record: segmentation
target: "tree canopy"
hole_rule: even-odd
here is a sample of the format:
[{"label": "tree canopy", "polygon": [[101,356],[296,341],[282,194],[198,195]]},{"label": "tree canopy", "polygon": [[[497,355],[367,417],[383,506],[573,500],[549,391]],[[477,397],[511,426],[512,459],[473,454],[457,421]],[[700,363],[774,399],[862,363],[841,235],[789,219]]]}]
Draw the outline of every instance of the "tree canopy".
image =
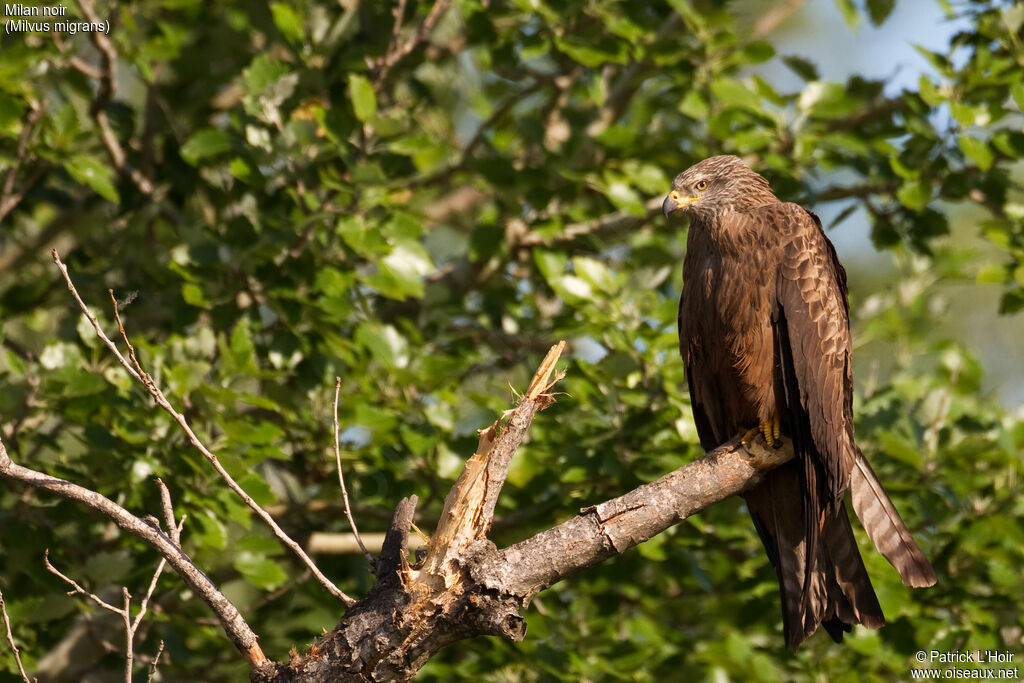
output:
[{"label": "tree canopy", "polygon": [[[336,481],[331,412],[336,377],[341,377],[342,456],[355,518],[364,532],[384,531],[400,497],[419,495],[418,522],[433,523],[481,428],[503,411],[554,340],[569,339],[562,397],[539,417],[512,465],[490,538],[506,546],[700,456],[677,348],[676,319],[686,223],[663,221],[659,206],[673,176],[694,161],[720,152],[742,156],[769,179],[779,197],[814,208],[841,207],[830,233],[869,224],[875,264],[895,263],[895,281],[850,273],[858,440],[939,574],[938,587],[911,592],[873,548],[862,552],[889,622],[880,632],[858,629],[839,647],[820,634],[793,656],[782,645],[776,580],[739,500],[720,504],[624,554],[547,590],[524,612],[530,631],[522,644],[477,638],[446,649],[423,669],[418,680],[664,680],[680,677],[855,680],[906,677],[918,650],[990,649],[1024,652],[1024,540],[1021,468],[1024,416],[982,390],[982,360],[944,331],[947,282],[1000,288],[999,314],[1016,316],[1024,306],[1024,117],[1024,7],[972,1],[942,6],[964,26],[943,51],[920,50],[931,66],[914,87],[896,90],[863,75],[828,83],[805,57],[776,53],[770,8],[757,3],[498,0],[241,2],[79,2],[68,13],[110,21],[110,33],[22,32],[0,37],[0,434],[13,460],[97,490],[138,514],[160,514],[159,476],[187,515],[182,545],[241,611],[278,660],[332,628],[344,611],[221,481],[174,423],[101,345],[49,256],[55,246],[104,330],[117,339],[109,288],[139,359],[232,475],[295,538],[349,530]],[[68,680],[122,668],[119,629],[43,568],[42,554],[94,592],[143,591],[159,558],[152,549],[73,503],[5,482],[0,494],[0,585],[26,667]],[[239,679],[247,671],[206,608],[174,573],[161,578],[136,648],[144,655],[166,642],[160,673],[206,680]],[[317,563],[347,594],[362,597],[374,582],[362,555],[318,555]],[[893,0],[838,1],[851,21],[885,22]],[[798,89],[779,89],[757,67],[780,62],[803,80]],[[3,649],[0,668],[17,673],[13,655]],[[737,4],[754,18],[736,21]]]}]

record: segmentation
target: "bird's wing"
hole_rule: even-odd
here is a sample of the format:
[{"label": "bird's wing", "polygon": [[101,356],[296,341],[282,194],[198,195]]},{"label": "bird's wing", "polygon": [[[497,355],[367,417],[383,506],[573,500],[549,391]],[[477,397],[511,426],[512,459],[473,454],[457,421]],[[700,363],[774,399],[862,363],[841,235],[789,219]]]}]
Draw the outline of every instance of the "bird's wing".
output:
[{"label": "bird's wing", "polygon": [[[846,488],[850,487],[854,510],[876,548],[892,563],[906,585],[917,587],[933,585],[937,578],[853,438],[851,347],[846,274],[816,216],[794,205],[787,205],[786,220],[793,222],[784,233],[791,236],[783,246],[776,288],[776,341],[785,403],[789,411],[790,430],[797,452],[815,453],[817,458],[805,458],[806,501],[809,521],[818,518],[828,497],[838,505]],[[815,536],[821,525],[815,525],[807,531]]]},{"label": "bird's wing", "polygon": [[795,205],[784,204],[770,214],[776,229],[782,234],[776,283],[776,302],[772,313],[778,359],[781,363],[784,405],[788,408],[794,442],[798,449],[817,456],[823,478],[818,493],[839,502],[848,486],[854,459],[852,445],[852,383],[850,367],[851,346],[845,272],[815,216]]},{"label": "bird's wing", "polygon": [[706,323],[713,312],[707,309],[711,304],[706,298],[689,294],[688,289],[694,284],[688,279],[697,277],[697,264],[703,262],[708,255],[706,243],[699,239],[691,231],[688,243],[684,272],[686,279],[679,303],[677,322],[680,354],[684,362],[692,412],[702,448],[708,452],[736,434],[727,433],[726,418],[721,413],[721,397],[716,395],[716,388],[709,379],[710,365],[723,362],[719,349],[705,349],[699,340],[701,335],[694,334],[694,326]]},{"label": "bird's wing", "polygon": [[795,205],[784,204],[773,207],[761,216],[780,237],[772,322],[777,364],[777,404],[784,415],[798,461],[802,464],[802,487],[805,548],[803,609],[809,609],[814,601],[813,580],[820,575],[827,558],[821,556],[819,546],[828,513],[841,505],[853,465],[851,395],[849,365],[851,348],[845,290],[845,274],[815,216]]}]

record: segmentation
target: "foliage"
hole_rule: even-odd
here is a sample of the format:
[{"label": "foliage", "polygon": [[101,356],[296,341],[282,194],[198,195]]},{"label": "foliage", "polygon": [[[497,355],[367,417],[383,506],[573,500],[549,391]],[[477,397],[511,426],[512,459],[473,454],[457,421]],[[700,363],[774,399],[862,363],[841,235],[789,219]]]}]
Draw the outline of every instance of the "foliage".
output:
[{"label": "foliage", "polygon": [[[116,89],[105,87],[105,63],[88,36],[5,35],[0,60],[0,162],[4,175],[0,264],[0,424],[13,459],[94,488],[140,514],[160,510],[154,475],[168,482],[185,523],[185,548],[247,615],[268,654],[279,659],[334,625],[342,612],[223,486],[179,431],[101,348],[47,257],[55,244],[94,311],[109,310],[106,289],[113,288],[141,361],[234,475],[298,537],[346,528],[329,453],[334,376],[343,377],[343,459],[362,530],[382,530],[401,495],[420,495],[419,521],[430,526],[480,427],[505,408],[551,341],[571,340],[566,395],[538,419],[502,496],[494,541],[509,544],[700,455],[676,349],[675,322],[685,224],[665,224],[656,208],[674,173],[712,153],[739,153],[767,175],[781,197],[811,206],[832,202],[869,214],[873,243],[899,265],[899,286],[871,291],[853,281],[854,336],[883,363],[857,366],[859,440],[939,571],[939,587],[911,593],[873,549],[863,552],[890,623],[881,632],[857,631],[838,647],[819,634],[794,657],[783,648],[775,578],[739,500],[723,505],[543,594],[527,612],[530,633],[521,645],[481,639],[452,646],[423,670],[422,680],[661,680],[682,677],[854,680],[905,677],[917,649],[1022,649],[1021,420],[980,392],[981,365],[968,351],[932,331],[942,312],[933,284],[966,277],[1003,284],[1002,312],[1024,308],[1024,206],[1019,191],[1024,11],[972,2],[948,10],[966,19],[946,52],[925,54],[934,70],[912,90],[889,94],[881,81],[823,82],[807,59],[776,53],[768,37],[737,27],[731,9],[717,2],[603,0],[409,3],[395,32],[392,2],[139,2],[109,6]],[[1,492],[2,587],[30,669],[92,612],[41,569],[42,551],[94,591],[142,590],[157,561],[153,552],[73,505],[12,486]],[[244,665],[181,582],[169,572],[161,581],[142,653],[166,640],[165,672],[211,680],[244,676]],[[984,264],[949,241],[948,212],[961,205],[998,255]],[[363,595],[372,582],[360,556],[324,557],[320,566],[350,594]],[[806,81],[799,91],[781,93],[753,69],[778,59]],[[119,655],[93,647],[67,671],[120,668]],[[870,2],[848,15],[883,22],[893,2]],[[114,643],[117,625],[91,627]]]}]

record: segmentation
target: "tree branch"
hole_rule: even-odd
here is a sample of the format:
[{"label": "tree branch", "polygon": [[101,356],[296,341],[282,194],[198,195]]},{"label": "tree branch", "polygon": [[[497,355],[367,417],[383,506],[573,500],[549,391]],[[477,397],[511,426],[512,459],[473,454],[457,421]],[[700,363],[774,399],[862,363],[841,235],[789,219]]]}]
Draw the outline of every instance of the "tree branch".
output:
[{"label": "tree branch", "polygon": [[395,23],[387,51],[374,66],[374,84],[378,92],[385,89],[392,69],[407,56],[419,48],[427,39],[441,17],[450,4],[450,0],[436,0],[425,18],[408,39],[402,42],[397,40],[401,27],[401,20],[404,9],[405,1],[400,2],[400,7],[395,13]]},{"label": "tree branch", "polygon": [[112,605],[96,595],[86,590],[78,583],[54,567],[49,560],[49,553],[48,548],[44,554],[44,564],[47,570],[71,586],[72,590],[67,593],[69,597],[77,594],[89,599],[101,608],[121,617],[125,628],[125,683],[131,683],[134,657],[134,641],[135,629],[132,624],[130,613],[131,595],[126,587],[122,587],[123,607],[119,608]]},{"label": "tree branch", "polygon": [[354,604],[355,600],[347,595],[325,576],[298,543],[291,539],[270,515],[249,496],[227,471],[216,456],[202,442],[194,432],[183,414],[176,410],[156,383],[152,376],[143,369],[128,338],[120,319],[116,300],[112,290],[108,290],[113,302],[114,314],[122,338],[128,348],[130,361],[124,357],[115,344],[106,336],[96,317],[80,297],[71,279],[67,268],[54,248],[51,252],[53,260],[61,272],[70,291],[81,309],[91,323],[96,333],[130,375],[144,386],[155,402],[177,422],[195,448],[214,468],[224,482],[271,530],[281,543],[291,550],[313,574],[324,588],[347,606]]},{"label": "tree branch", "polygon": [[503,550],[479,570],[488,584],[520,597],[524,606],[540,591],[584,569],[600,563],[614,555],[620,554],[720,501],[743,492],[760,482],[763,473],[793,458],[792,445],[787,439],[780,449],[767,448],[760,439],[743,445],[737,437],[693,462],[622,496],[582,510],[579,516]]},{"label": "tree branch", "polygon": [[[100,31],[94,31],[89,34],[94,45],[100,53],[101,61],[99,87],[90,109],[90,113],[99,129],[101,139],[115,168],[120,172],[126,174],[143,194],[150,195],[154,189],[152,181],[136,169],[130,167],[127,163],[126,155],[110,123],[106,110],[116,90],[116,74],[118,59],[117,50],[107,35]],[[76,0],[83,15],[90,23],[102,23],[96,12],[91,0]],[[85,73],[81,66],[75,64],[75,68]]]},{"label": "tree branch", "polygon": [[750,39],[757,40],[769,34],[805,3],[806,0],[784,0],[786,1],[773,6],[758,19],[751,30]]},{"label": "tree branch", "polygon": [[20,675],[25,683],[31,683],[22,663],[19,650],[15,642],[2,591],[0,589],[0,609],[6,632],[6,638],[12,650]]},{"label": "tree branch", "polygon": [[617,232],[632,229],[654,217],[661,209],[663,197],[654,197],[645,202],[644,206],[645,214],[641,215],[625,211],[617,211],[607,215],[587,221],[568,225],[557,235],[545,237],[535,232],[528,232],[519,239],[515,246],[526,247],[547,246],[572,242],[585,236],[609,232]]},{"label": "tree branch", "polygon": [[707,507],[758,483],[763,473],[793,457],[789,441],[777,450],[766,447],[761,440],[744,445],[736,438],[690,464],[615,499],[583,510],[579,516],[501,551],[485,538],[510,461],[536,413],[554,401],[550,389],[563,375],[551,376],[564,343],[552,347],[518,406],[504,414],[504,428],[499,420],[480,431],[480,444],[446,498],[444,509],[423,562],[409,566],[404,550],[416,500],[404,499],[397,509],[378,564],[378,584],[350,610],[334,630],[289,663],[253,675],[254,681],[311,683],[333,681],[408,680],[440,649],[463,638],[494,634],[517,642],[525,636],[526,624],[518,612],[542,590],[579,571],[619,554]]},{"label": "tree branch", "polygon": [[141,539],[160,553],[190,587],[209,605],[220,621],[222,628],[253,669],[266,665],[268,661],[257,642],[257,637],[231,602],[221,593],[207,576],[194,565],[192,561],[171,538],[158,528],[137,517],[107,498],[98,493],[65,480],[50,476],[16,464],[10,458],[1,439],[0,442],[0,476],[51,492],[61,497],[81,503],[111,520],[123,530]]},{"label": "tree branch", "polygon": [[900,180],[891,180],[891,181],[868,183],[846,186],[832,186],[812,193],[809,199],[815,203],[823,203],[852,198],[865,198],[881,194],[890,194],[898,189],[901,185]]},{"label": "tree branch", "polygon": [[17,174],[25,160],[28,152],[28,144],[30,139],[45,111],[45,106],[34,106],[23,124],[17,143],[14,160],[5,177],[0,193],[0,222],[16,207],[39,178],[41,174],[41,168],[32,173],[24,183],[20,191],[15,192],[14,187]]},{"label": "tree branch", "polygon": [[353,517],[343,473],[340,449],[340,441],[338,417],[338,405],[341,383],[341,378],[336,376],[336,387],[333,405],[334,448],[339,482],[343,498],[345,513],[356,541],[359,547],[366,558],[370,569],[374,566],[373,558],[364,544]]}]

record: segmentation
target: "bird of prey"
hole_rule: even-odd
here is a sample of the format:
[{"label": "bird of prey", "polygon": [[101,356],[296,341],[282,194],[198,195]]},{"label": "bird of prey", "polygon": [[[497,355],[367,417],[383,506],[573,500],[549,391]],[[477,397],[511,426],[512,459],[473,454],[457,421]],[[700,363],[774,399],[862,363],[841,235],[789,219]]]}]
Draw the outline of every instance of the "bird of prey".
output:
[{"label": "bird of prey", "polygon": [[857,623],[876,629],[884,624],[883,614],[859,553],[843,499],[849,488],[853,507],[874,545],[896,568],[906,586],[923,587],[936,583],[935,573],[912,537],[853,438],[851,346],[846,274],[817,217],[800,206],[777,199],[766,180],[735,156],[716,156],[701,161],[676,177],[662,207],[666,218],[680,210],[691,216],[678,321],[680,349],[684,361],[695,423],[703,449],[710,450],[742,433],[745,442],[762,435],[769,446],[778,446],[783,435],[791,440],[796,457],[766,474],[762,483],[745,493],[746,504],[779,580],[785,640],[793,651],[822,624],[836,642]]}]

